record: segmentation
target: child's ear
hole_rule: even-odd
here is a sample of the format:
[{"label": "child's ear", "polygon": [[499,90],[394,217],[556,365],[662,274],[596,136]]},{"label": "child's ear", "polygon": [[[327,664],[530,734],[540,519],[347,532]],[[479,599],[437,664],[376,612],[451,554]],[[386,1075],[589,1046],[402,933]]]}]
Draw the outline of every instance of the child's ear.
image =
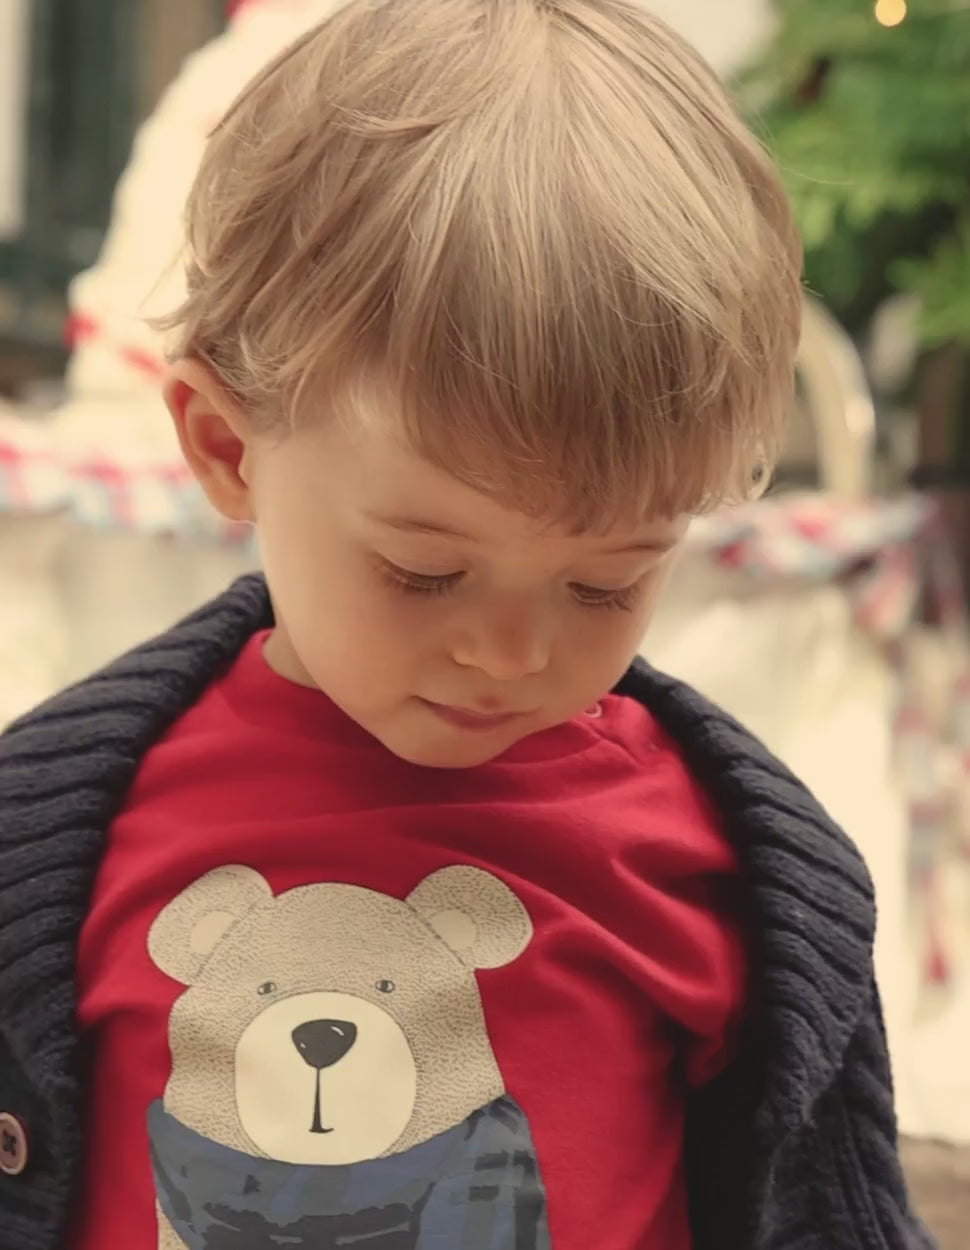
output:
[{"label": "child's ear", "polygon": [[244,412],[210,368],[197,359],[186,358],[176,361],[170,368],[163,386],[163,396],[173,419],[184,456],[211,504],[223,516],[230,520],[244,522],[254,520],[248,479],[247,464],[253,439]]}]

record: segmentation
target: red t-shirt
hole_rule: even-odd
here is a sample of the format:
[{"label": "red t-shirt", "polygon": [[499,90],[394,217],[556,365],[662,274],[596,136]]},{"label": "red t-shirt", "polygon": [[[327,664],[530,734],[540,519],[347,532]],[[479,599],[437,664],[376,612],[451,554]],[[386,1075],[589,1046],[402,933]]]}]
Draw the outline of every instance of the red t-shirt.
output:
[{"label": "red t-shirt", "polygon": [[[468,771],[428,770],[397,759],[318,692],[292,685],[268,670],[259,637],[147,756],[111,833],[79,948],[79,1023],[90,1055],[83,1191],[70,1250],[291,1246],[415,1250],[688,1250],[682,1155],[685,1092],[722,1066],[743,1006],[744,962],[737,912],[736,863],[709,806],[668,739],[637,702],[611,695],[584,717],[527,739],[498,760]],[[156,1201],[167,1229],[158,1241]]]}]

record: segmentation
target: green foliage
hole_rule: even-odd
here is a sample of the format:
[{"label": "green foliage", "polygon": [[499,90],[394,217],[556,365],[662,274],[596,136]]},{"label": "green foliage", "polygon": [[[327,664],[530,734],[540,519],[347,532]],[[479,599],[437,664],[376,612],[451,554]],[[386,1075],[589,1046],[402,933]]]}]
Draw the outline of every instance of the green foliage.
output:
[{"label": "green foliage", "polygon": [[883,28],[875,19],[872,0],[776,0],[778,28],[763,57],[739,79],[740,96],[780,163],[805,236],[807,279],[854,330],[862,327],[885,295],[899,289],[917,290],[924,299],[923,332],[927,345],[956,340],[970,347],[970,0],[910,0],[908,17],[899,27]]},{"label": "green foliage", "polygon": [[953,235],[943,237],[928,257],[919,259],[902,259],[893,266],[891,274],[900,287],[918,291],[923,298],[924,308],[922,324],[923,337],[928,346],[938,346],[955,341],[970,345],[970,214],[962,218],[959,228]]}]

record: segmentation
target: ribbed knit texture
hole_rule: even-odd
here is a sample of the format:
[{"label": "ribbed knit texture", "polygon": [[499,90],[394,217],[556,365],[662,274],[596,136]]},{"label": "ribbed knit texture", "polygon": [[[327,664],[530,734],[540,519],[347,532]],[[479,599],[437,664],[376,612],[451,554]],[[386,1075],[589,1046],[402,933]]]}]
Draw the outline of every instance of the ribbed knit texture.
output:
[{"label": "ribbed knit texture", "polygon": [[[871,962],[874,910],[870,879],[855,849],[790,773],[732,719],[685,686],[638,664],[619,688],[640,700],[679,743],[689,766],[711,795],[740,851],[750,908],[757,1011],[739,1061],[689,1105],[687,1156],[695,1250],[925,1250],[931,1243],[910,1212],[898,1162],[891,1085]],[[77,942],[110,823],[122,804],[141,758],[272,615],[264,581],[251,576],[177,627],[19,721],[0,740],[0,1106],[27,1121],[32,1151],[30,1169],[20,1178],[0,1177],[0,1250],[70,1250],[68,1221],[82,1150],[74,978]]]}]

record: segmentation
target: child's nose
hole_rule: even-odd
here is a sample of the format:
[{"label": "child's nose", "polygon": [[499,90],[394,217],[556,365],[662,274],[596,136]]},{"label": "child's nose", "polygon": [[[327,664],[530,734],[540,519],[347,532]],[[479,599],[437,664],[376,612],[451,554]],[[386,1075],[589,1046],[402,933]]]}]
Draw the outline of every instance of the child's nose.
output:
[{"label": "child's nose", "polygon": [[543,672],[549,664],[551,648],[551,630],[541,612],[511,609],[478,614],[468,623],[460,640],[453,650],[454,659],[460,666],[477,668],[496,681],[507,682],[520,680]]}]

